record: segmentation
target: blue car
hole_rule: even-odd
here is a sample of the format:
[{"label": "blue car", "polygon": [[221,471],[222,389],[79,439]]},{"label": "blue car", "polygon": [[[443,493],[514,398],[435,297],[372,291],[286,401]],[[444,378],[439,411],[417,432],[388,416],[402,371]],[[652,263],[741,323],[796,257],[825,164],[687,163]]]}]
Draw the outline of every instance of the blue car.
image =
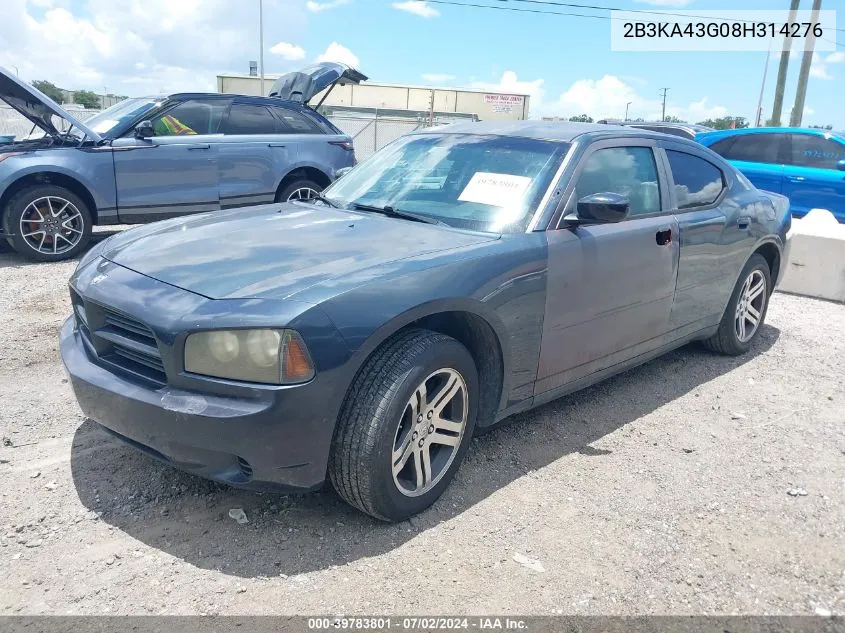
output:
[{"label": "blue car", "polygon": [[166,463],[220,482],[257,490],[312,490],[329,478],[344,500],[377,518],[403,521],[436,501],[454,475],[475,431],[601,380],[696,339],[722,355],[747,353],[760,333],[771,293],[783,271],[791,220],[786,198],[757,190],[722,158],[693,141],[626,127],[528,121],[488,121],[415,131],[387,146],[331,185],[320,198],[169,220],[118,234],[89,249],[69,282],[73,312],[59,334],[61,354],[82,412],[118,439]]},{"label": "blue car", "polygon": [[338,83],[358,83],[368,78],[343,64],[321,63],[277,79],[269,98],[199,93],[128,99],[82,123],[39,91],[0,67],[0,98],[32,122],[34,133],[23,139],[0,141],[0,233],[18,253],[35,260],[52,261],[73,257],[86,247],[93,225],[142,223],[177,216],[226,208],[313,197],[355,162],[352,139],[306,104],[315,94]]},{"label": "blue car", "polygon": [[833,213],[840,222],[845,222],[845,134],[817,129],[791,128],[748,128],[713,132],[696,135],[696,140],[726,158],[758,188],[781,194],[789,198],[793,216],[801,217],[814,208],[823,208]]}]

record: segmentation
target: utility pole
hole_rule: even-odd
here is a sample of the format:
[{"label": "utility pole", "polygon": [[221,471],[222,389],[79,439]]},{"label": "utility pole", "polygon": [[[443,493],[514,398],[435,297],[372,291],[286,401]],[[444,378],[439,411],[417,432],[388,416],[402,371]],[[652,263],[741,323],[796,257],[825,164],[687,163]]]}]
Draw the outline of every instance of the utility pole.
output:
[{"label": "utility pole", "polygon": [[[805,40],[805,48],[799,74],[794,105],[791,113],[790,122],[790,126],[795,127],[800,127],[802,122],[808,80],[815,42],[815,38],[812,28]],[[821,0],[814,0],[810,19],[811,23],[817,23],[818,19],[818,15],[821,5]]]},{"label": "utility pole", "polygon": [[665,122],[666,118],[665,112],[666,106],[666,98],[669,88],[662,88],[663,103],[662,108],[662,118],[661,120]]},{"label": "utility pole", "polygon": [[630,106],[632,102],[628,102],[627,101],[626,106],[624,121],[626,121],[628,120],[628,116],[629,106]]},{"label": "utility pole", "polygon": [[[788,67],[791,45],[791,38],[785,36],[780,60],[772,112],[771,122],[772,126],[780,126],[783,103],[785,85]],[[791,24],[795,22],[796,14],[801,0],[791,0],[790,11],[788,21]]]},{"label": "utility pole", "polygon": [[260,45],[259,63],[260,73],[260,96],[265,96],[264,87],[264,47],[263,43],[264,39],[263,18],[263,0],[259,0],[259,23],[260,37],[259,35]]},{"label": "utility pole", "polygon": [[767,76],[771,53],[771,44],[767,53],[763,76],[756,114],[755,127],[761,127],[762,119],[762,105],[763,97]]}]

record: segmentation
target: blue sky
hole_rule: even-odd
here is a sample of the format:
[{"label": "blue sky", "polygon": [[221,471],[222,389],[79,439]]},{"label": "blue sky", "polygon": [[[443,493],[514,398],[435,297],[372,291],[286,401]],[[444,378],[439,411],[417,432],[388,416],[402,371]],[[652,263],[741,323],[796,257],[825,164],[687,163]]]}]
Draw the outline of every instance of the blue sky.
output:
[{"label": "blue sky", "polygon": [[[668,86],[667,112],[694,121],[725,114],[754,118],[766,56],[766,52],[678,53],[623,53],[610,51],[610,24],[607,20],[520,13],[399,0],[265,0],[265,69],[269,73],[286,71],[319,58],[354,62],[375,81],[460,86],[530,93],[533,115],[568,115],[585,112],[593,116],[623,116],[626,102],[631,101],[630,116],[650,118],[660,115],[660,89]],[[64,87],[132,94],[193,89],[213,90],[216,72],[247,70],[249,60],[258,58],[257,0],[3,0],[0,10],[0,66],[17,66],[25,79],[49,79]],[[804,123],[829,124],[845,130],[845,45],[837,53],[821,52],[815,57],[807,95]],[[788,8],[788,0],[596,0],[595,4],[623,9],[699,10]],[[789,116],[801,56],[795,53],[789,68],[784,115]],[[765,116],[770,114],[779,54],[772,56],[763,102]],[[839,9],[837,28],[845,28],[845,1],[824,0],[823,9]],[[605,12],[534,5],[538,8],[609,15]],[[477,4],[501,5],[494,0],[471,0]],[[74,42],[65,42],[71,32],[77,34]],[[845,32],[839,32],[836,39],[845,43]]]}]

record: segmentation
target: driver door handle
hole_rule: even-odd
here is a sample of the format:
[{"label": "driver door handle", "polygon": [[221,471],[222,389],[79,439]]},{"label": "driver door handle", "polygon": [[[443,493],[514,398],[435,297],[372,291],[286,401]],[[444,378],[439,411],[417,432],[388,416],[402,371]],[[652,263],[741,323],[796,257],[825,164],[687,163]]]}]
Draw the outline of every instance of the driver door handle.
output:
[{"label": "driver door handle", "polygon": [[190,151],[199,150],[205,150],[210,149],[210,144],[206,144],[202,145],[196,145],[188,147],[189,152]]},{"label": "driver door handle", "polygon": [[671,243],[672,239],[672,233],[671,229],[660,229],[656,234],[656,243],[660,246],[665,246]]}]

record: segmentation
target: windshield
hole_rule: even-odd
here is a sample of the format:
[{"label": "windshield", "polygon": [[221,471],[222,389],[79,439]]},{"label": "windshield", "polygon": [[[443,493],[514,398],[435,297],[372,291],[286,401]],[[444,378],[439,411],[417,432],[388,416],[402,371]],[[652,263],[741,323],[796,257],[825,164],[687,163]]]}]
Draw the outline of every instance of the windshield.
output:
[{"label": "windshield", "polygon": [[378,152],[325,190],[324,196],[336,205],[347,208],[363,205],[383,208],[387,207],[430,217],[455,227],[494,232],[519,232],[524,231],[570,144],[524,138],[462,134],[422,134],[403,137]]},{"label": "windshield", "polygon": [[148,98],[131,98],[120,102],[85,121],[85,125],[93,131],[103,136],[111,136],[113,132],[134,120],[139,116],[155,107],[160,101]]}]

